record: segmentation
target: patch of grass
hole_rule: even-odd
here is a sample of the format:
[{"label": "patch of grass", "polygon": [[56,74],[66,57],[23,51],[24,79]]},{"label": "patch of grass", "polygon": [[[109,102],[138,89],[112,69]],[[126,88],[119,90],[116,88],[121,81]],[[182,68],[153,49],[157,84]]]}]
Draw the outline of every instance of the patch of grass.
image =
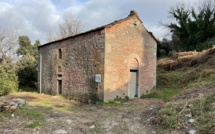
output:
[{"label": "patch of grass", "polygon": [[69,112],[70,113],[78,110],[78,108],[74,106],[56,106],[52,107],[53,109],[54,110],[62,112]]},{"label": "patch of grass", "polygon": [[106,106],[123,106],[123,103],[119,102],[111,101],[107,102],[105,102],[101,105]]},{"label": "patch of grass", "polygon": [[117,96],[113,101],[105,102],[103,102],[103,106],[123,106],[124,104],[125,103],[129,101],[129,97],[127,96],[124,97],[124,98]]},{"label": "patch of grass", "polygon": [[128,100],[129,102],[129,98],[130,97],[126,96],[124,98],[117,96],[116,97],[114,100],[116,102],[117,101],[123,103],[127,102]]},{"label": "patch of grass", "polygon": [[16,114],[19,116],[24,117],[22,118],[26,118],[26,117],[31,121],[33,122],[31,124],[27,125],[27,127],[34,128],[38,126],[42,123],[44,122],[44,118],[42,114],[42,113],[45,109],[40,108],[36,107],[25,106],[23,107],[22,107],[18,109]]},{"label": "patch of grass", "polygon": [[141,98],[159,98],[165,100],[167,100],[177,94],[181,91],[180,89],[176,89],[175,87],[175,89],[173,88],[159,88],[159,90],[158,88],[156,92],[149,93],[151,94],[142,95]]},{"label": "patch of grass", "polygon": [[52,107],[53,105],[49,102],[51,101],[45,100],[40,100],[40,105],[46,107]]},{"label": "patch of grass", "polygon": [[[166,129],[179,129],[177,130],[186,129],[192,129],[188,127],[191,127],[199,132],[197,133],[214,134],[215,130],[215,115],[214,110],[215,112],[214,106],[213,106],[215,102],[215,95],[212,95],[208,97],[201,97],[195,100],[184,101],[176,102],[170,102],[168,103],[158,111],[157,112],[153,120],[152,119],[152,123],[157,124]],[[190,119],[195,119],[195,122],[191,124],[187,122]],[[186,116],[189,115],[191,116]]]},{"label": "patch of grass", "polygon": [[157,70],[157,89],[153,92],[149,94],[145,95],[145,94],[140,98],[160,98],[166,100],[170,99],[172,97],[185,89],[190,89],[206,85],[213,83],[215,80],[215,71],[214,69],[207,66],[201,67],[202,66],[195,68],[182,68],[178,70],[172,71]]},{"label": "patch of grass", "polygon": [[0,115],[0,121],[4,121],[5,118],[11,117],[11,113],[9,112],[1,112]]},{"label": "patch of grass", "polygon": [[101,125],[97,119],[94,123],[95,127],[91,130],[91,132],[102,133],[104,133],[105,130]]},{"label": "patch of grass", "polygon": [[38,89],[37,88],[27,87],[21,87],[20,86],[19,91],[23,92],[21,91],[28,92],[38,92]]},{"label": "patch of grass", "polygon": [[[161,98],[167,100],[180,92],[183,94],[184,90],[188,91],[194,89],[211,84],[215,82],[215,78],[214,61],[215,57],[214,52],[214,47],[212,52],[209,51],[205,54],[200,57],[198,56],[186,57],[180,60],[182,62],[175,62],[175,58],[164,60],[161,59],[158,66],[157,75],[157,90],[147,95],[141,96],[144,98]],[[215,130],[215,96],[212,92],[213,88],[210,90],[206,88],[204,93],[207,96],[201,96],[198,98],[181,101],[173,102],[169,102],[164,105],[160,110],[159,109],[151,123],[159,124],[162,128],[184,130],[188,130],[193,129],[197,130],[197,133],[210,134],[214,134]],[[195,123],[188,123],[188,119],[195,119]],[[165,71],[167,68],[168,66],[170,71]],[[167,66],[165,65],[170,64]]]},{"label": "patch of grass", "polygon": [[26,106],[19,109],[19,115],[26,116],[31,119],[42,120],[43,120],[43,118],[41,114],[38,109],[31,108],[31,107]]},{"label": "patch of grass", "polygon": [[39,121],[35,121],[33,122],[26,127],[32,128],[35,128],[39,126],[40,124],[40,122]]}]

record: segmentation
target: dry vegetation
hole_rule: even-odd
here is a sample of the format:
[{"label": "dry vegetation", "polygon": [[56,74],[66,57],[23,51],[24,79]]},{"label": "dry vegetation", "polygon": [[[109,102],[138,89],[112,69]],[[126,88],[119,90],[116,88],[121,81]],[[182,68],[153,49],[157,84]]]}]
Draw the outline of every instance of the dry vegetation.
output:
[{"label": "dry vegetation", "polygon": [[195,67],[205,65],[210,66],[214,66],[215,64],[215,55],[214,57],[215,51],[215,47],[214,47],[211,49],[200,52],[193,51],[189,52],[182,52],[176,53],[170,58],[163,58],[159,60],[158,61],[157,65],[158,69],[163,69],[167,71],[170,71],[182,68],[189,67]]},{"label": "dry vegetation", "polygon": [[142,97],[158,98],[162,98],[168,102],[159,110],[157,112],[152,121],[152,124],[156,124],[160,126],[165,129],[178,130],[184,133],[188,133],[192,131],[196,131],[196,133],[207,134],[215,134],[215,124],[214,119],[215,107],[215,68],[214,70],[215,62],[215,46],[211,49],[200,52],[193,51],[191,52],[182,52],[174,54],[171,58],[160,59],[158,62],[157,81],[157,91]]}]

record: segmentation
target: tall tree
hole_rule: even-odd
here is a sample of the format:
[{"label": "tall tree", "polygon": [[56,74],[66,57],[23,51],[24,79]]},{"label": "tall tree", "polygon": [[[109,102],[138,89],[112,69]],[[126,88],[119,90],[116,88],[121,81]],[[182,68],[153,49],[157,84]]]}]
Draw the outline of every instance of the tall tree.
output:
[{"label": "tall tree", "polygon": [[73,17],[71,13],[65,13],[61,19],[60,21],[59,19],[58,27],[58,31],[57,31],[54,33],[51,32],[51,30],[49,30],[48,37],[48,41],[52,41],[64,38],[78,34],[84,31],[84,27],[82,22],[79,20]]},{"label": "tall tree", "polygon": [[166,25],[170,30],[172,34],[172,39],[174,43],[175,41],[178,45],[176,48],[177,51],[182,51],[199,50],[206,49],[212,46],[205,43],[208,39],[209,39],[215,36],[215,2],[213,1],[207,0],[205,1],[199,1],[200,6],[199,7],[195,6],[193,6],[189,8],[184,8],[187,6],[181,5],[171,9],[169,13],[171,18],[172,18],[176,21],[170,23]]},{"label": "tall tree", "polygon": [[[193,20],[195,26],[193,27],[197,30],[194,30],[195,32],[196,47],[196,49],[201,49],[208,46],[202,46],[203,44],[202,43],[208,39],[209,39],[215,36],[215,2],[212,3],[212,1],[208,1],[207,3],[205,2],[200,5],[202,6],[199,6],[197,11],[194,10],[196,9],[192,9],[192,17],[194,18],[194,22]],[[207,45],[206,43],[205,45]]]},{"label": "tall tree", "polygon": [[31,42],[29,38],[27,37],[29,36],[20,36],[19,39],[19,49],[17,50],[17,54],[20,55],[24,55],[31,54],[33,50],[32,51],[33,45],[32,47]]},{"label": "tall tree", "polygon": [[34,58],[35,57],[29,54],[28,54],[26,55],[25,55],[20,59],[19,60],[17,63],[18,68],[18,72],[17,72],[19,80],[19,87],[27,87],[36,88],[37,76],[37,69],[36,71],[37,60]]},{"label": "tall tree", "polygon": [[38,59],[38,46],[42,45],[41,44],[39,40],[36,40],[32,48],[32,54],[37,61]]},{"label": "tall tree", "polygon": [[38,61],[38,48],[36,48],[40,45],[40,41],[38,39],[32,46],[30,39],[29,40],[28,36],[20,36],[19,39],[19,49],[17,50],[17,54],[23,56],[18,60],[17,64],[18,68],[18,72],[19,84],[20,87],[29,87],[34,88],[36,87],[37,77],[37,72],[36,68]]},{"label": "tall tree", "polygon": [[178,37],[180,40],[181,41],[177,43],[179,43],[182,44],[178,46],[178,49],[189,49],[189,37],[190,33],[189,28],[189,23],[190,19],[189,18],[190,12],[185,9],[183,4],[179,6],[175,7],[177,8],[172,8],[170,12],[169,11],[170,17],[171,17],[175,19],[176,23],[174,22],[171,23],[166,26],[171,30],[171,31],[173,35],[174,36]]}]

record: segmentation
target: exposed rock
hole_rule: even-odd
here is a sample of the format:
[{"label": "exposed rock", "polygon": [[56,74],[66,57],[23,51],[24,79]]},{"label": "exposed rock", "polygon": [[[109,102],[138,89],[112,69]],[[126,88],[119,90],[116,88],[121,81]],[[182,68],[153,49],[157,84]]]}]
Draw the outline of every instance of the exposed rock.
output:
[{"label": "exposed rock", "polygon": [[187,122],[191,123],[195,122],[195,119],[189,119],[189,121]]},{"label": "exposed rock", "polygon": [[51,133],[53,134],[67,134],[68,132],[64,130],[60,129],[61,130],[57,130],[53,132]]},{"label": "exposed rock", "polygon": [[156,134],[156,131],[152,131],[152,134]]},{"label": "exposed rock", "polygon": [[16,103],[18,103],[19,106],[22,106],[26,104],[26,101],[22,99],[18,98],[16,99],[11,100]]},{"label": "exposed rock", "polygon": [[5,111],[9,111],[10,110],[14,111],[15,110],[20,106],[20,107],[26,104],[26,101],[22,99],[16,98],[18,99],[14,99],[10,102],[4,102],[4,103],[0,105],[0,112]]},{"label": "exposed rock", "polygon": [[197,131],[192,129],[187,133],[191,134],[195,134],[196,132]]},{"label": "exposed rock", "polygon": [[88,128],[92,129],[95,128],[95,125],[93,125]]},{"label": "exposed rock", "polygon": [[73,123],[72,122],[72,121],[68,119],[68,120],[65,121],[69,124]]},{"label": "exposed rock", "polygon": [[54,118],[50,118],[45,120],[48,122],[54,122]]},{"label": "exposed rock", "polygon": [[16,103],[12,101],[11,103],[10,101],[10,106],[13,106],[17,104],[18,103]]},{"label": "exposed rock", "polygon": [[7,102],[5,102],[4,101],[3,106],[9,106],[11,104]]},{"label": "exposed rock", "polygon": [[13,104],[15,105],[10,106],[11,111],[12,110],[16,110],[18,106],[18,104]]},{"label": "exposed rock", "polygon": [[3,106],[3,111],[9,111],[10,110],[10,106],[8,104],[7,106]]},{"label": "exposed rock", "polygon": [[193,107],[193,104],[189,104],[188,107],[191,108]]},{"label": "exposed rock", "polygon": [[184,115],[187,117],[192,117],[192,113],[190,113],[188,114]]}]

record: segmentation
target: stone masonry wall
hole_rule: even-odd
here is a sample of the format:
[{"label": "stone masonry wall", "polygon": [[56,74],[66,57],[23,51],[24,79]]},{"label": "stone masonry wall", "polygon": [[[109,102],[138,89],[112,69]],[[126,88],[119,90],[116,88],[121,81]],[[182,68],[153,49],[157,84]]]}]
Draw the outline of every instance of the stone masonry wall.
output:
[{"label": "stone masonry wall", "polygon": [[[104,30],[99,30],[86,34],[82,35],[72,38],[60,41],[47,45],[40,47],[41,54],[42,58],[42,92],[49,94],[56,94],[58,93],[57,89],[58,81],[57,79],[58,75],[62,75],[62,94],[67,97],[79,100],[86,100],[93,97],[99,95],[99,98],[103,99],[103,88],[104,66]],[[102,83],[95,83],[95,74],[101,74],[102,78]],[[62,49],[62,59],[58,59],[58,49]],[[62,70],[60,73],[58,70],[59,66]]]},{"label": "stone masonry wall", "polygon": [[106,35],[105,37],[106,41],[105,48],[105,61],[104,94],[104,101],[112,100],[117,97],[122,97],[128,96],[129,85],[130,79],[130,69],[138,70],[138,85],[139,89],[138,97],[145,93],[149,93],[151,89],[153,89],[156,85],[156,43],[154,39],[149,34],[140,21],[137,16],[133,15],[126,20],[110,27],[105,30]]}]

